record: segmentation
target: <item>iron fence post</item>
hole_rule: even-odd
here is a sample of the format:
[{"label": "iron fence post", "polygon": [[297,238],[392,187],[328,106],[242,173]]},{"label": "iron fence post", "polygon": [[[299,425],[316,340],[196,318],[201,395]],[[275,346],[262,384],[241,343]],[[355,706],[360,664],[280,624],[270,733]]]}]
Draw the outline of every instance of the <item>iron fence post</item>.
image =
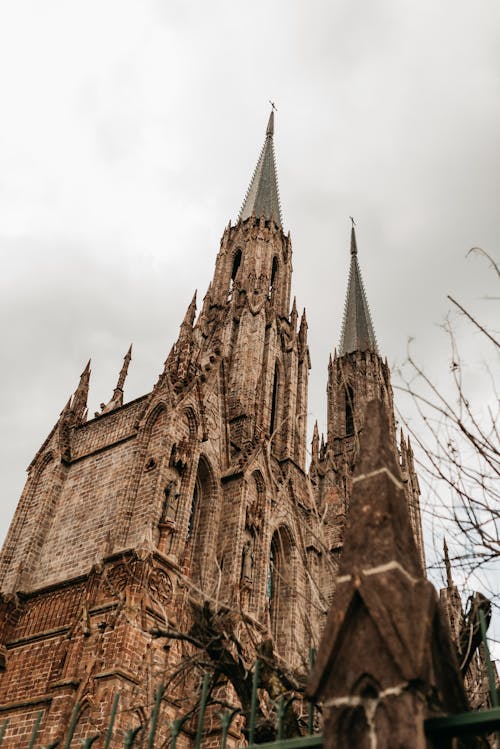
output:
[{"label": "iron fence post", "polygon": [[199,715],[197,732],[195,742],[195,749],[200,749],[203,729],[203,725],[208,692],[210,674],[205,671],[203,680]]},{"label": "iron fence post", "polygon": [[68,730],[68,731],[64,745],[64,749],[69,749],[79,715],[80,711],[80,706],[79,702],[76,702],[73,709]]},{"label": "iron fence post", "polygon": [[104,749],[109,749],[110,744],[115,720],[119,701],[120,697],[120,692],[117,692],[114,697],[111,711],[110,720],[107,731],[104,745]]},{"label": "iron fence post", "polygon": [[2,744],[5,733],[9,720],[7,717],[3,722],[1,727],[0,730],[0,745]]},{"label": "iron fence post", "polygon": [[142,725],[132,729],[128,729],[125,733],[124,749],[131,749],[137,735],[142,728]]},{"label": "iron fence post", "polygon": [[38,731],[44,712],[43,710],[40,710],[37,715],[34,725],[29,745],[29,749],[33,749]]},{"label": "iron fence post", "polygon": [[163,685],[160,683],[157,690],[153,712],[151,718],[151,722],[147,745],[147,749],[154,749],[154,740],[158,723],[161,700],[163,695]]}]

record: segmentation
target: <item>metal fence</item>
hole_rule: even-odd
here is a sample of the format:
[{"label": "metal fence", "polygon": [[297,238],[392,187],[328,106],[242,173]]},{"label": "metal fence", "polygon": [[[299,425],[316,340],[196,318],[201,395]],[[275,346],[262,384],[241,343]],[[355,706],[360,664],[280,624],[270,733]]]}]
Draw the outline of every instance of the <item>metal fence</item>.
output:
[{"label": "metal fence", "polygon": [[[496,683],[495,670],[490,656],[486,634],[487,627],[483,611],[479,609],[479,620],[488,676],[491,708],[428,719],[425,723],[425,732],[430,739],[437,742],[442,738],[488,735],[496,732],[497,746],[500,747],[500,701]],[[246,715],[248,736],[248,749],[320,749],[323,745],[323,735],[314,733],[315,712],[318,708],[310,702],[308,708],[307,734],[290,738],[284,738],[284,717],[291,700],[285,696],[279,698],[274,705],[276,713],[276,740],[266,743],[255,744],[260,662],[256,659],[253,671],[250,714]],[[154,749],[159,725],[161,705],[165,689],[161,684],[157,689],[153,708],[148,726],[139,726],[123,732],[123,749],[132,749],[140,744],[148,749]],[[194,736],[194,749],[201,749],[203,736],[206,711],[208,704],[211,673],[205,672],[201,689],[196,732]],[[226,749],[229,732],[235,718],[242,715],[241,709],[226,709],[220,712],[220,749]],[[77,702],[73,709],[64,742],[57,741],[40,749],[54,749],[61,745],[61,749],[70,749],[82,707]],[[193,718],[193,712],[169,722],[169,749],[176,749],[177,740],[186,723]],[[109,749],[115,733],[115,724],[121,693],[114,694],[109,723],[104,736],[104,749]],[[28,748],[35,749],[44,710],[37,712]],[[103,736],[103,732],[82,740],[82,749],[87,749]],[[0,746],[2,745],[9,720],[5,719],[0,728]],[[315,651],[311,650],[311,666]]]}]

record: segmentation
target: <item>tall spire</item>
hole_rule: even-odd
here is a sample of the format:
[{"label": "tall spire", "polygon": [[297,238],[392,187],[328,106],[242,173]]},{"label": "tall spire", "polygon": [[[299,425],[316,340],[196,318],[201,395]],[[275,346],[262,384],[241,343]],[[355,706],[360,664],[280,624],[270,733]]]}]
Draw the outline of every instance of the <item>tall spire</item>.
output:
[{"label": "tall spire", "polygon": [[242,207],[239,216],[241,220],[248,219],[253,213],[259,219],[263,213],[267,220],[272,216],[277,224],[282,228],[282,220],[273,143],[274,125],[274,109],[270,115],[266,131],[266,136],[262,150]]},{"label": "tall spire", "polygon": [[357,257],[357,246],[355,230],[353,221],[351,233],[351,259],[341,338],[339,354],[342,355],[356,351],[364,351],[368,350],[377,353],[377,345],[368,305],[364,289]]}]

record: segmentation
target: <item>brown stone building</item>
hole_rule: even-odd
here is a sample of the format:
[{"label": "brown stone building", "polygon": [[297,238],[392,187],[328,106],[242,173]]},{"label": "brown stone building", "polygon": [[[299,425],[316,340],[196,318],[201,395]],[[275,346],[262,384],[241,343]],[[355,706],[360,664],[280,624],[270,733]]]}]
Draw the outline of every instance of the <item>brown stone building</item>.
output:
[{"label": "brown stone building", "polygon": [[[199,685],[195,646],[181,637],[198,626],[196,611],[224,612],[224,626],[242,647],[241,661],[254,659],[257,642],[272,642],[276,659],[291,671],[307,670],[309,646],[317,643],[333,591],[365,406],[374,397],[384,402],[422,570],[424,563],[419,507],[419,491],[410,444],[403,437],[397,445],[389,369],[379,354],[359,270],[355,231],[351,238],[351,263],[340,348],[328,365],[328,405],[326,442],[315,427],[308,468],[306,434],[309,358],[306,315],[299,316],[291,297],[292,243],[282,221],[273,148],[274,116],[271,112],[261,153],[237,222],[223,232],[212,281],[196,316],[196,297],[189,305],[178,336],[150,393],[124,404],[123,387],[132,352],[128,352],[111,400],[93,419],[86,418],[90,365],[28,470],[28,478],[0,557],[2,675],[0,682],[0,718],[8,717],[4,746],[25,745],[41,710],[40,743],[46,746],[63,736],[76,703],[79,707],[73,745],[106,728],[114,693],[121,692],[116,726],[126,728],[146,724],[158,683],[164,683],[163,723],[190,710]],[[154,627],[178,634],[173,639],[152,637]],[[190,728],[187,722],[178,744],[190,745]],[[224,684],[218,689],[235,698]]]}]

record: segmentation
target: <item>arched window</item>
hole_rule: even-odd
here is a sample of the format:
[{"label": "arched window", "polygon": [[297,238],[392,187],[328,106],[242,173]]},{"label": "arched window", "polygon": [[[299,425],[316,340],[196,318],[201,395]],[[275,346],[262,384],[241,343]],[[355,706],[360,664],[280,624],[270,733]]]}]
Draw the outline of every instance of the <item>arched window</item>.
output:
[{"label": "arched window", "polygon": [[273,257],[271,276],[269,288],[269,297],[271,300],[277,279],[277,275],[279,266],[278,260],[276,256]]},{"label": "arched window", "polygon": [[346,436],[350,436],[354,434],[354,395],[353,388],[349,385],[347,385],[345,391],[345,420]]},{"label": "arched window", "polygon": [[275,430],[277,426],[277,417],[279,398],[279,367],[277,362],[275,368],[274,375],[272,396],[271,407],[271,414],[269,432],[272,435]]},{"label": "arched window", "polygon": [[191,577],[199,583],[205,574],[209,572],[209,564],[211,532],[211,522],[213,517],[215,496],[215,487],[212,472],[205,458],[201,456],[199,463],[191,500],[191,504],[186,529],[186,552],[185,559],[189,566]]},{"label": "arched window", "polygon": [[232,270],[231,279],[234,282],[235,279],[239,268],[241,263],[242,256],[242,252],[241,249],[238,249],[235,254],[234,257]]},{"label": "arched window", "polygon": [[276,650],[282,655],[286,654],[292,645],[291,638],[291,618],[293,614],[292,587],[291,583],[293,571],[292,556],[292,541],[288,528],[282,527],[275,531],[271,544],[269,557],[268,576],[266,592],[269,604],[270,624]]}]

